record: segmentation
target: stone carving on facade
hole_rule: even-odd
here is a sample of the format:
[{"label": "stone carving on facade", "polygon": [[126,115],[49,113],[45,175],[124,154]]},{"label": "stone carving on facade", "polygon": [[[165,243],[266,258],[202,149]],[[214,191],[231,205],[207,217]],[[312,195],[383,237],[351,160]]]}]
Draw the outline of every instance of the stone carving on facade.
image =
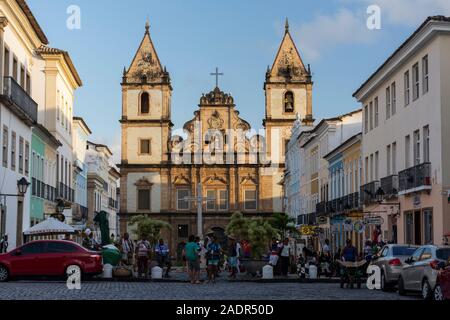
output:
[{"label": "stone carving on facade", "polygon": [[227,94],[222,91],[217,87],[214,90],[207,94],[203,94],[201,98],[200,99],[200,105],[233,105],[234,101],[233,97],[229,94]]},{"label": "stone carving on facade", "polygon": [[222,129],[224,122],[224,120],[220,117],[220,113],[216,110],[208,120],[209,129]]},{"label": "stone carving on facade", "polygon": [[249,174],[245,175],[247,176],[242,177],[240,183],[243,184],[257,184],[257,180],[256,179],[253,175],[249,173]]},{"label": "stone carving on facade", "polygon": [[140,179],[136,181],[135,186],[140,187],[151,187],[153,184],[145,177],[144,177],[140,178]]},{"label": "stone carving on facade", "polygon": [[218,176],[215,172],[212,176],[208,176],[203,182],[206,184],[214,184],[219,182],[220,183],[227,184],[227,182],[226,178]]},{"label": "stone carving on facade", "polygon": [[180,175],[175,176],[173,180],[173,184],[180,184],[189,185],[191,184],[191,180],[183,174],[178,174]]}]

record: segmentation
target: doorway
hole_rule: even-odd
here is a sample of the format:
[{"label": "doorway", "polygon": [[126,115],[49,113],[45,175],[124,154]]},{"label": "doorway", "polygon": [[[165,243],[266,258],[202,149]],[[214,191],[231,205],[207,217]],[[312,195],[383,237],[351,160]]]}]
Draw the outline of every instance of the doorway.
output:
[{"label": "doorway", "polygon": [[23,202],[20,198],[18,201],[17,208],[17,219],[16,238],[16,247],[18,247],[22,245],[23,243]]}]

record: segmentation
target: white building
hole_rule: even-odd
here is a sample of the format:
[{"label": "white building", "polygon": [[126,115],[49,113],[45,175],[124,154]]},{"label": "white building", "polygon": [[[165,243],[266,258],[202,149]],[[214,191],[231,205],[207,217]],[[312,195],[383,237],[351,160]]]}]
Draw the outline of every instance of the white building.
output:
[{"label": "white building", "polygon": [[88,167],[88,179],[87,183],[88,195],[88,214],[87,225],[93,228],[94,224],[93,220],[97,212],[105,211],[108,215],[110,234],[117,235],[120,230],[118,230],[118,214],[117,189],[120,177],[120,173],[115,168],[110,165],[110,161],[113,154],[107,146],[101,144],[97,144],[87,141],[87,147],[86,158],[85,162]]},{"label": "white building", "polygon": [[18,193],[17,182],[24,177],[30,182],[30,156],[32,132],[31,128],[38,119],[38,107],[40,112],[43,103],[44,83],[35,50],[49,42],[24,1],[2,1],[0,3],[0,63],[0,110],[0,129],[2,145],[0,173],[0,193],[13,196],[1,196],[0,237],[7,234],[9,239],[9,251],[22,243],[22,232],[30,226],[30,201],[31,187],[24,197],[15,197]]},{"label": "white building", "polygon": [[364,187],[366,210],[382,218],[383,240],[404,243],[422,244],[431,243],[441,244],[443,236],[450,233],[450,205],[449,201],[450,181],[450,121],[450,18],[438,16],[428,18],[386,61],[357,91],[354,95],[364,108],[363,153],[364,175],[367,183]]},{"label": "white building", "polygon": [[93,134],[82,117],[73,117],[73,160],[74,174],[73,176],[75,193],[72,218],[73,222],[79,229],[83,229],[86,225],[88,214],[87,191],[87,179],[88,167],[85,161],[86,157],[87,143],[89,135]]},{"label": "white building", "polygon": [[298,139],[301,133],[312,129],[313,126],[303,125],[299,117],[298,117],[293,126],[291,138],[288,143],[286,149],[286,168],[284,178],[285,205],[284,212],[292,218],[297,219],[301,212],[300,180],[301,178],[301,147],[300,142]]},{"label": "white building", "polygon": [[[362,114],[361,109],[333,118],[323,120],[311,130],[302,132],[297,139],[299,140],[301,149],[300,182],[300,215],[298,219],[300,225],[317,225],[316,212],[317,203],[328,201],[330,190],[328,180],[329,176],[328,163],[324,158],[324,156],[341,144],[356,134],[361,131]],[[329,220],[325,223],[321,223],[320,227],[325,230],[329,229]],[[328,237],[328,234],[323,234],[323,238]],[[313,246],[318,247],[317,241]]]}]

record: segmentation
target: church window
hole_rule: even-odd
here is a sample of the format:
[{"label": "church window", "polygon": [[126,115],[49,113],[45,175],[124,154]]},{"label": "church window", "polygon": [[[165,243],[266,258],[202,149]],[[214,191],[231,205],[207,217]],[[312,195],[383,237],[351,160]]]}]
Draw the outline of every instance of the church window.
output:
[{"label": "church window", "polygon": [[206,207],[207,211],[214,211],[216,208],[215,194],[215,190],[207,190],[206,193],[207,198],[212,200],[207,200],[206,203]]},{"label": "church window", "polygon": [[146,210],[150,210],[151,206],[150,205],[150,188],[141,188],[143,189],[138,189],[138,210],[142,211]]},{"label": "church window", "polygon": [[149,93],[145,92],[141,94],[141,98],[140,113],[143,114],[147,114],[149,113],[150,101]]},{"label": "church window", "polygon": [[294,94],[290,91],[289,91],[285,93],[284,102],[284,110],[286,113],[290,113],[294,112]]},{"label": "church window", "polygon": [[228,210],[228,191],[226,190],[219,190],[218,192],[219,198],[218,196],[219,202],[219,210]]},{"label": "church window", "polygon": [[256,190],[245,190],[244,193],[244,209],[247,210],[256,210],[257,208],[257,194]]},{"label": "church window", "polygon": [[185,198],[190,196],[190,190],[188,189],[178,189],[177,192],[177,210],[189,210],[190,208],[189,201],[185,200]]},{"label": "church window", "polygon": [[150,139],[141,139],[140,142],[140,148],[139,153],[142,155],[150,155],[151,153],[151,148]]}]

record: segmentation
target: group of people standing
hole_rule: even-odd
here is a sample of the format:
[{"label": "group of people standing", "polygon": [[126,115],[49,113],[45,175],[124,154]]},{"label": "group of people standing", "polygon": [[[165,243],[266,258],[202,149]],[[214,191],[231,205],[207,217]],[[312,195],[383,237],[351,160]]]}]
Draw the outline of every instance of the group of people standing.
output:
[{"label": "group of people standing", "polygon": [[229,238],[228,250],[224,250],[220,244],[216,236],[206,237],[203,243],[200,238],[191,235],[183,251],[183,259],[187,265],[189,277],[192,284],[200,284],[200,276],[201,266],[204,261],[206,266],[207,276],[207,282],[215,283],[217,277],[218,277],[224,256],[227,255],[227,261],[230,271],[230,278],[236,278],[236,275],[239,271],[239,258],[241,255],[241,246],[235,239]]}]

